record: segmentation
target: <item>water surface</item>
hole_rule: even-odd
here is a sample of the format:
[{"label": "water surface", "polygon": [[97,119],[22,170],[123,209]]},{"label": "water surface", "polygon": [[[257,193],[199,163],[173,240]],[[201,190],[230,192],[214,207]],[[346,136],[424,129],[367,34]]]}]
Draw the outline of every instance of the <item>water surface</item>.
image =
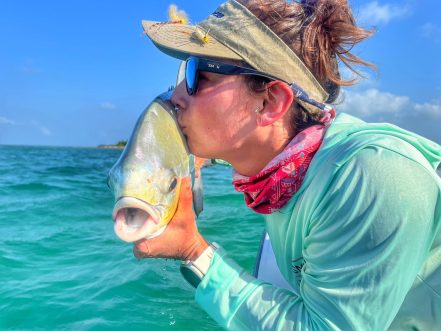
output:
[{"label": "water surface", "polygon": [[[0,146],[0,330],[222,330],[194,301],[194,290],[182,278],[179,272],[179,263],[175,261],[153,260],[136,261],[132,253],[132,246],[119,240],[114,233],[111,217],[113,197],[106,185],[107,172],[120,155],[120,150],[79,148]],[[251,213],[244,205],[242,196],[231,188],[231,170],[220,166],[203,169],[205,193],[205,209],[199,220],[200,230],[208,239],[220,243],[238,263],[251,272],[254,267],[255,257],[263,227],[263,219]]]}]

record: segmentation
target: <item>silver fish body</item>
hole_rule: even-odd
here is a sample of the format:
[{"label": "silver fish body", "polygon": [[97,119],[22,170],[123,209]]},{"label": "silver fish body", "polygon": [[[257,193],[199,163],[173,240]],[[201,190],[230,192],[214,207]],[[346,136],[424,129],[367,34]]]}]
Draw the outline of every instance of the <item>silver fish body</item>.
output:
[{"label": "silver fish body", "polygon": [[139,117],[128,143],[119,159],[109,172],[108,179],[108,184],[115,197],[115,205],[113,211],[114,226],[116,234],[124,241],[133,242],[145,238],[149,239],[160,235],[165,229],[175,212],[177,207],[182,178],[190,175],[191,171],[190,167],[191,157],[186,146],[185,140],[179,128],[173,106],[170,101],[171,91],[157,97]]}]

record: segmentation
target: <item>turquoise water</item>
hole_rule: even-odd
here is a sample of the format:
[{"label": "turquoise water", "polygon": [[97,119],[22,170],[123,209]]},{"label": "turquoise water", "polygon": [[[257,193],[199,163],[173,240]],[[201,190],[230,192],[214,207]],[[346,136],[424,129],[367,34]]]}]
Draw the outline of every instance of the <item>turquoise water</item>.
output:
[{"label": "turquoise water", "polygon": [[[102,149],[0,146],[0,330],[139,330],[221,330],[216,324],[194,301],[194,290],[181,278],[176,261],[153,260],[138,261],[132,256],[132,246],[121,241],[114,235],[111,214],[113,206],[113,196],[105,184],[107,173],[122,151]],[[199,220],[200,230],[209,240],[216,241],[226,248],[236,261],[251,272],[254,267],[255,257],[263,228],[263,220],[246,209],[242,196],[232,190],[230,169],[218,166],[203,169],[205,195],[205,209]]]}]

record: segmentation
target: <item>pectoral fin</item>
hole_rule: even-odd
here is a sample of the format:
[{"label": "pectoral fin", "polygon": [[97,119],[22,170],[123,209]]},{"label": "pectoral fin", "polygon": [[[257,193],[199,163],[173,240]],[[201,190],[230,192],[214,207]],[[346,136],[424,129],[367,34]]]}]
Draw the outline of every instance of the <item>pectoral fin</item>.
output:
[{"label": "pectoral fin", "polygon": [[203,185],[201,172],[201,168],[208,165],[206,164],[211,164],[210,160],[193,156],[192,159],[192,170],[191,172],[192,176],[192,180],[193,186],[192,184],[193,200],[193,209],[197,217],[202,212],[203,208]]}]

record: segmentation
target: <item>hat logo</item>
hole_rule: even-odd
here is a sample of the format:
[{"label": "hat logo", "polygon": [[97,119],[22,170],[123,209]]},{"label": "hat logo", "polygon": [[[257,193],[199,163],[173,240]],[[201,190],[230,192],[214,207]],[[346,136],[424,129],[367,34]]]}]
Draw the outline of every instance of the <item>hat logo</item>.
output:
[{"label": "hat logo", "polygon": [[208,67],[211,68],[221,69],[220,68],[220,66],[218,65],[213,64],[209,63],[208,62]]},{"label": "hat logo", "polygon": [[221,18],[224,17],[224,14],[220,12],[215,12],[211,15],[214,16],[217,18]]}]

